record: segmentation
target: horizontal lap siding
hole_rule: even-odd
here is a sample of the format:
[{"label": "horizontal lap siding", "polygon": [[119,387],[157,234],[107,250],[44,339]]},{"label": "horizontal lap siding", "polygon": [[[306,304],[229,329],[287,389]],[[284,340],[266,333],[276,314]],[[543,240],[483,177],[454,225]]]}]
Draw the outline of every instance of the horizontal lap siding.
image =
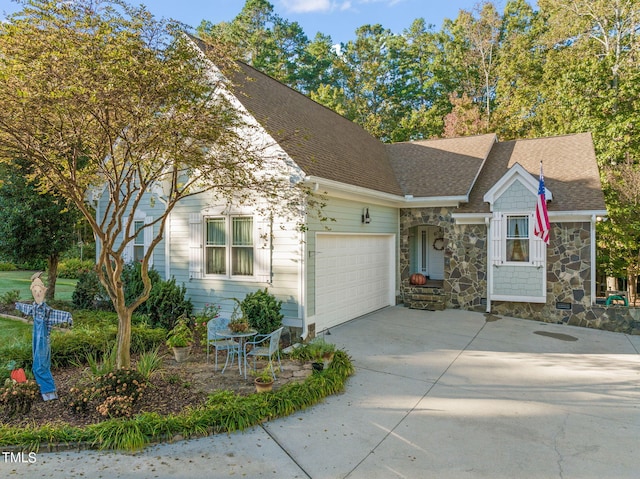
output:
[{"label": "horizontal lap siding", "polygon": [[[306,300],[307,304],[307,316],[312,316],[316,313],[315,296],[315,278],[316,274],[315,265],[316,233],[392,234],[396,234],[396,254],[397,250],[399,213],[398,208],[380,206],[335,198],[329,198],[323,211],[323,215],[336,221],[322,221],[310,217],[308,222],[307,245],[306,266],[307,288]],[[363,224],[361,220],[363,209],[368,207],[371,220],[370,224]],[[396,286],[398,281],[396,277]]]},{"label": "horizontal lap siding", "polygon": [[276,298],[283,301],[282,311],[286,318],[296,320],[299,316],[299,260],[302,246],[294,224],[282,231],[280,224],[274,220],[273,231],[273,284],[261,281],[247,280],[228,280],[213,278],[191,279],[189,273],[189,248],[190,244],[189,215],[193,213],[199,213],[210,204],[204,194],[186,199],[175,207],[171,220],[171,274],[175,277],[178,284],[185,284],[189,295],[197,311],[209,302],[223,305],[223,311],[231,312],[235,303],[228,298],[242,299],[249,293],[267,287]]}]

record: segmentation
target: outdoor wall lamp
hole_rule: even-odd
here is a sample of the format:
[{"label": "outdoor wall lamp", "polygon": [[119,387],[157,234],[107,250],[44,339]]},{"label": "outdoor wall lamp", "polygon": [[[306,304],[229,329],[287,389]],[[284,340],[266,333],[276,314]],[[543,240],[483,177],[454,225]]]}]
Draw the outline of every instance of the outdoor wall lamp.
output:
[{"label": "outdoor wall lamp", "polygon": [[364,208],[362,216],[362,223],[364,224],[368,224],[371,222],[371,218],[369,214],[369,208],[367,207],[368,208]]}]

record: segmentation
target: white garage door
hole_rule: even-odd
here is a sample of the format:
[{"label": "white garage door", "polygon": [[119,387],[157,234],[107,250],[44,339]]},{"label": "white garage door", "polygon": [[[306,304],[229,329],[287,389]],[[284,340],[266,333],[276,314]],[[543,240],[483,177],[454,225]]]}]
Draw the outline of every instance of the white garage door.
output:
[{"label": "white garage door", "polygon": [[395,259],[395,240],[393,235],[318,234],[316,241],[316,311],[315,320],[317,332],[395,303],[395,283],[394,279]]}]

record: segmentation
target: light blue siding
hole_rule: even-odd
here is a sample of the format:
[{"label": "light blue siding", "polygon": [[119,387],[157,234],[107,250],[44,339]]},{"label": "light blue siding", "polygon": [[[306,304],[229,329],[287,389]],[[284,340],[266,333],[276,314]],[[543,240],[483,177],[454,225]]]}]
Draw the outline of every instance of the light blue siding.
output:
[{"label": "light blue siding", "polygon": [[[322,232],[368,234],[396,234],[396,259],[398,251],[399,209],[336,198],[330,198],[323,210],[323,214],[332,220],[322,222],[315,218],[309,218],[306,244],[307,248],[306,263],[306,316],[312,316],[316,313],[315,296],[315,280],[316,272],[315,267],[316,233]],[[367,224],[363,224],[361,218],[364,208],[368,208],[371,221]],[[396,277],[396,286],[399,281]]]}]

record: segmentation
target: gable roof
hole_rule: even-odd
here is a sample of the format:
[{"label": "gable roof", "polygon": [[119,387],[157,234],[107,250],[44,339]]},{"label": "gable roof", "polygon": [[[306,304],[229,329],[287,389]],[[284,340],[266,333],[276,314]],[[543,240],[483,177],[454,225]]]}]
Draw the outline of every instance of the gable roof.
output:
[{"label": "gable roof", "polygon": [[[435,199],[459,208],[457,212],[465,214],[489,213],[489,206],[482,197],[517,163],[537,179],[540,161],[544,161],[545,184],[554,194],[554,200],[548,204],[549,211],[606,211],[591,135],[587,133],[545,138],[499,142],[495,134],[489,134],[466,137],[405,142],[385,145],[358,125],[300,93],[246,64],[237,61],[238,71],[229,75],[233,85],[232,93],[307,176],[381,193],[393,204],[410,206],[415,198]],[[204,52],[207,45],[195,37],[191,37]]]},{"label": "gable roof", "polygon": [[395,195],[403,194],[391,167],[385,145],[372,136],[360,126],[246,64],[239,63],[240,70],[231,77],[235,86],[233,92],[243,105],[307,175],[314,176]]},{"label": "gable roof", "polygon": [[497,139],[495,133],[476,136],[406,142],[387,145],[392,166],[405,195],[410,195],[416,197],[435,197],[439,196],[462,197],[465,201],[488,155]]},{"label": "gable roof", "polygon": [[495,144],[471,192],[468,203],[459,208],[459,213],[489,213],[489,206],[482,197],[517,163],[535,178],[539,178],[540,170],[540,162],[542,160],[546,187],[553,192],[553,200],[548,203],[548,211],[602,211],[606,209],[591,134],[583,133],[563,136],[500,142]]}]

